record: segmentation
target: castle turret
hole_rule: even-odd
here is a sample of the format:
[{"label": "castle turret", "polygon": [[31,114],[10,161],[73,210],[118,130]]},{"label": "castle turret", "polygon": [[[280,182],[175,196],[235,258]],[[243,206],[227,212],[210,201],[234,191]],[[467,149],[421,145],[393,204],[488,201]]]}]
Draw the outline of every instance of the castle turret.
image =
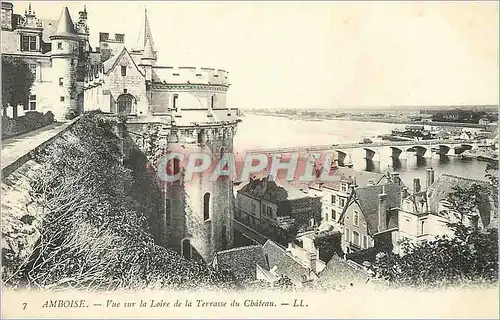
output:
[{"label": "castle turret", "polygon": [[66,121],[69,114],[77,111],[76,86],[76,70],[78,62],[79,50],[79,38],[75,30],[75,27],[70,15],[68,8],[64,7],[61,13],[55,33],[50,37],[51,43],[51,58],[52,62],[54,90],[53,93],[52,110],[57,121]]},{"label": "castle turret", "polygon": [[150,39],[147,39],[146,44],[143,51],[140,62],[140,67],[141,65],[144,69],[145,73],[145,80],[148,81],[152,81],[152,67],[155,63],[156,62],[156,58],[154,54],[154,50],[151,42]]}]

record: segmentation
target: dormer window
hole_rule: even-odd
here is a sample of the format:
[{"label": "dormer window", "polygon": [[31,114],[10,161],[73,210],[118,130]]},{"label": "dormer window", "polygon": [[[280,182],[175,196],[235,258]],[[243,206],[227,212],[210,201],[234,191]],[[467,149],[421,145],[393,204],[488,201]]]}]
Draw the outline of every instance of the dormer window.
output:
[{"label": "dormer window", "polygon": [[57,48],[58,50],[62,50],[63,49],[62,42],[58,42],[57,44]]},{"label": "dormer window", "polygon": [[21,51],[37,51],[37,36],[33,35],[21,35]]}]

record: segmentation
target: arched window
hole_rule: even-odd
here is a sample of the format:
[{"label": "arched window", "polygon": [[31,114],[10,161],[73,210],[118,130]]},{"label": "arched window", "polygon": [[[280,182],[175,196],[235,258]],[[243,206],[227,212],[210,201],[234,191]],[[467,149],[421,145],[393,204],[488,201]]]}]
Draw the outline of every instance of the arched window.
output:
[{"label": "arched window", "polygon": [[209,219],[210,217],[210,193],[206,192],[208,193],[205,193],[203,203],[203,209],[204,219],[205,221]]},{"label": "arched window", "polygon": [[186,259],[191,259],[191,254],[192,256],[190,241],[189,239],[184,239],[182,242],[182,249],[181,247],[183,257]]},{"label": "arched window", "polygon": [[123,94],[118,97],[117,101],[118,109],[118,113],[122,115],[127,115],[132,113],[132,111],[133,97],[129,94]]}]

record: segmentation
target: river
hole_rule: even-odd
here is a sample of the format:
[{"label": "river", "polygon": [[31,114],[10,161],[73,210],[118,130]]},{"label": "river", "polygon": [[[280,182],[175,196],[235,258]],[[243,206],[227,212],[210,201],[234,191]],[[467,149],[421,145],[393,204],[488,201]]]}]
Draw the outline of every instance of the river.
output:
[{"label": "river", "polygon": [[[310,121],[271,116],[255,115],[247,114],[238,126],[238,131],[234,140],[234,147],[236,152],[242,152],[249,149],[272,148],[336,144],[354,142],[358,142],[364,138],[369,138],[377,142],[377,136],[381,134],[388,134],[393,128],[404,128],[405,124],[394,124],[374,122],[331,120]],[[399,172],[401,177],[406,185],[411,185],[413,178],[421,178],[421,183],[425,183],[426,168],[432,166],[435,170],[436,178],[442,173],[447,173],[485,181],[485,174],[486,162],[475,160],[465,160],[458,157],[442,156],[435,154],[430,158],[417,158],[413,153],[407,152],[400,161],[393,162],[389,155],[380,155],[377,161],[369,161],[364,159],[364,150],[361,148],[353,150],[352,155],[353,169],[358,170],[363,170],[379,172],[387,170],[388,166]]]}]

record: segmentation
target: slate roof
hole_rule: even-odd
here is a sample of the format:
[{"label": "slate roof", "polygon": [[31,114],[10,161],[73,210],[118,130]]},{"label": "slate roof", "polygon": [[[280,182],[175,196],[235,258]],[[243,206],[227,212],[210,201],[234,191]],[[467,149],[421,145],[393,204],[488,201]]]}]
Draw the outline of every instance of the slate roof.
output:
[{"label": "slate roof", "polygon": [[267,255],[269,266],[271,270],[276,266],[275,272],[280,275],[285,275],[289,277],[294,283],[301,283],[304,279],[304,275],[308,280],[311,274],[311,269],[303,265],[295,259],[287,252],[285,248],[274,242],[269,239],[262,247],[265,255]]},{"label": "slate roof", "polygon": [[[478,180],[447,174],[442,174],[430,187],[428,192],[429,204],[431,212],[438,214],[439,202],[446,199],[448,194],[452,192],[454,186],[458,186],[462,188],[468,188],[474,184],[478,184],[487,188],[491,188],[489,182],[482,180]],[[482,194],[481,204],[478,209],[484,226],[486,226],[490,224],[492,210],[494,211],[492,202],[489,196]]]},{"label": "slate roof", "polygon": [[[398,226],[397,217],[397,210],[391,211],[389,210],[391,209],[400,207],[401,199],[401,191],[403,187],[402,185],[394,183],[389,183],[391,184],[379,185],[356,189],[353,195],[354,199],[358,204],[366,221],[369,234],[372,235],[386,230],[379,230],[378,225],[378,219],[379,215],[378,213],[379,195],[384,189],[387,196],[387,225],[388,225],[387,229],[391,229]],[[349,207],[347,205],[344,211]]]},{"label": "slate roof", "polygon": [[118,49],[116,54],[110,57],[110,58],[103,62],[104,72],[104,73],[108,73],[113,67],[116,63],[119,58],[123,55],[126,50],[124,46],[122,48]]},{"label": "slate roof", "polygon": [[75,32],[74,24],[71,18],[69,11],[67,7],[64,7],[62,11],[55,31],[54,35],[68,36],[69,35],[73,36],[76,35],[76,30]]},{"label": "slate roof", "polygon": [[251,246],[240,247],[222,251],[216,253],[215,261],[217,268],[231,271],[238,280],[243,281],[247,280],[248,281],[256,280],[256,272],[257,265],[264,269],[269,270],[264,254],[262,246],[258,245],[253,245]]},{"label": "slate roof", "polygon": [[57,26],[58,24],[58,20],[48,19],[40,19],[42,26],[43,30],[42,35],[42,40],[46,43],[51,43],[50,36],[54,34]]},{"label": "slate roof", "polygon": [[353,266],[355,265],[335,255],[334,255],[327,264],[324,270],[319,274],[319,278],[314,283],[314,287],[318,289],[332,289],[342,287],[350,287],[351,285],[356,286],[366,285],[371,278],[370,274],[360,267]]}]

